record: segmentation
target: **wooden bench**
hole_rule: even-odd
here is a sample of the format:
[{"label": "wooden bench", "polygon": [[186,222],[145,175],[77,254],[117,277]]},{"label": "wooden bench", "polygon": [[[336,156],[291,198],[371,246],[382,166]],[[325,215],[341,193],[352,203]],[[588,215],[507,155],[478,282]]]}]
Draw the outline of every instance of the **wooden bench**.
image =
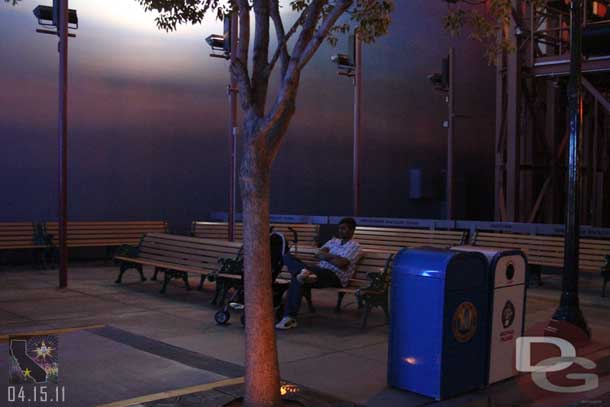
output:
[{"label": "wooden bench", "polygon": [[[105,247],[109,249],[124,245],[137,245],[144,234],[151,233],[163,233],[168,231],[168,223],[164,221],[110,221],[88,222],[74,222],[70,221],[67,226],[67,247]],[[56,247],[59,243],[59,231],[57,222],[48,222],[46,225],[46,232],[51,238],[52,244]]]},{"label": "wooden bench", "polygon": [[441,248],[445,248],[465,244],[467,237],[467,231],[459,230],[406,229],[407,228],[388,228],[357,226],[353,239],[359,242],[363,248],[371,250],[378,250],[395,252],[403,248],[419,247],[423,246]]},{"label": "wooden bench", "polygon": [[36,224],[29,222],[7,222],[5,223],[0,223],[0,250],[36,249],[46,246],[44,242],[39,240],[37,242],[36,233]]},{"label": "wooden bench", "polygon": [[[342,303],[346,294],[352,294],[356,296],[359,308],[363,309],[361,327],[365,329],[370,311],[375,307],[382,307],[387,321],[389,320],[388,296],[391,276],[391,270],[394,253],[386,251],[364,250],[356,266],[356,270],[347,287],[337,288],[325,288],[325,290],[337,290],[337,303],[335,307],[335,312],[340,312]],[[314,248],[305,248],[294,254],[306,264],[314,266],[318,264],[318,260],[314,256],[318,249]],[[315,312],[311,299],[311,287],[304,286],[303,295],[307,301],[310,312]],[[284,272],[281,277],[288,279],[291,277]]]},{"label": "wooden bench", "polygon": [[[476,231],[473,241],[473,245],[506,249],[520,249],[526,254],[529,265],[553,267],[563,269],[564,265],[564,236],[529,235],[524,234]],[[605,295],[605,288],[610,276],[602,270],[606,263],[605,256],[610,255],[610,240],[605,240],[586,238],[581,238],[579,242],[579,269],[588,272],[597,272],[601,270],[604,277],[604,283],[602,289],[602,296]],[[540,279],[539,270],[533,269],[538,279]]]},{"label": "wooden bench", "polygon": [[8,252],[10,251],[31,249],[36,253],[40,255],[40,261],[43,267],[46,265],[47,251],[49,248],[49,243],[45,238],[44,228],[42,224],[38,224],[29,222],[4,222],[0,224],[0,250]]},{"label": "wooden bench", "polygon": [[[278,223],[270,225],[274,231],[282,232],[289,241],[294,241],[293,231],[297,233],[298,239],[298,246],[311,247],[318,247],[317,240],[319,232],[319,225],[311,224],[289,224]],[[228,224],[225,222],[210,222],[194,221],[191,226],[191,235],[195,237],[226,240],[228,239]],[[243,241],[243,223],[235,223],[235,234],[234,239],[237,241]]]},{"label": "wooden bench", "polygon": [[159,271],[164,272],[164,282],[160,293],[165,293],[169,282],[173,278],[180,278],[184,281],[186,288],[190,289],[188,278],[189,272],[204,277],[219,270],[219,258],[235,258],[242,247],[241,243],[191,237],[161,233],[148,233],[141,240],[137,247],[129,246],[123,246],[114,258],[120,263],[120,269],[116,284],[121,283],[124,272],[129,269],[136,269],[139,273],[142,281],[146,280],[143,273],[143,266],[154,267],[153,281]]}]

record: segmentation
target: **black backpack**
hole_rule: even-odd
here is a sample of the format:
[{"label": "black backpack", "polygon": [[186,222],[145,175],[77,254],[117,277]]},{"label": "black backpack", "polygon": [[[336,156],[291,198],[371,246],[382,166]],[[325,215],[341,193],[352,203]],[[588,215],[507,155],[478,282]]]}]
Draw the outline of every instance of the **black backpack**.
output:
[{"label": "black backpack", "polygon": [[270,236],[270,251],[272,274],[272,281],[274,281],[281,272],[283,264],[283,259],[284,255],[288,253],[290,249],[290,247],[287,240],[283,234],[279,232],[271,231]]}]

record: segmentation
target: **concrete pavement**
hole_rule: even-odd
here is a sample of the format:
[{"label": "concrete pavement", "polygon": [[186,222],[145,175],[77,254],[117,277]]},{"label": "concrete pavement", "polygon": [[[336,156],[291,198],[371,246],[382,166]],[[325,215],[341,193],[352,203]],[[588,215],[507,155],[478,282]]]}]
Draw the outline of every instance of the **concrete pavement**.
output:
[{"label": "concrete pavement", "polygon": [[[95,379],[87,383],[73,381],[74,406],[82,407],[237,377],[244,360],[244,336],[237,312],[227,326],[217,326],[213,318],[217,308],[208,304],[212,294],[209,287],[203,292],[185,290],[179,282],[171,285],[166,295],[159,294],[160,283],[151,281],[140,283],[136,274],[128,272],[122,285],[113,284],[118,268],[90,262],[72,265],[70,269],[69,289],[56,290],[57,272],[35,270],[25,267],[6,267],[0,271],[0,335],[99,324],[108,328],[61,335],[63,354],[60,367],[66,378],[79,379],[80,370],[92,371]],[[282,379],[355,403],[373,406],[410,406],[430,404],[433,400],[414,394],[386,388],[387,329],[380,309],[373,310],[367,330],[359,329],[359,314],[353,298],[346,298],[345,312],[338,314],[331,312],[336,298],[333,293],[315,290],[314,297],[318,312],[314,314],[303,313],[298,329],[277,334]],[[610,299],[600,299],[598,279],[582,281],[583,309],[597,339],[610,340]],[[482,392],[441,403],[441,405],[490,405],[545,405],[519,394],[518,382],[508,381]],[[527,328],[550,319],[559,297],[558,276],[545,276],[545,286],[529,290],[526,319]],[[588,400],[599,405],[610,391],[610,383],[602,376],[600,392],[564,398],[566,404]],[[81,349],[94,349],[84,357]],[[7,354],[6,347],[0,347],[0,354]]]}]

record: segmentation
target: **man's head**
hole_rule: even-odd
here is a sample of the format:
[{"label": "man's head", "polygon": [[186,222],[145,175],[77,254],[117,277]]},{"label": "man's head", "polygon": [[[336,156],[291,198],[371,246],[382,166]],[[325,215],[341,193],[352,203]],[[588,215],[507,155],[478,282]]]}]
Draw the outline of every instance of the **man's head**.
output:
[{"label": "man's head", "polygon": [[355,220],[352,218],[344,218],[339,222],[338,231],[338,237],[343,240],[350,240],[353,236],[357,225]]}]

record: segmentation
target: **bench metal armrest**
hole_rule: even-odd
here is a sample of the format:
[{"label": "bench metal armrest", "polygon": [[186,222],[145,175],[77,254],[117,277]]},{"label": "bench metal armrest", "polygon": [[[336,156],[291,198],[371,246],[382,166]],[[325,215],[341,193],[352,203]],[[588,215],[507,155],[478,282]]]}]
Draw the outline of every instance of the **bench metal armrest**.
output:
[{"label": "bench metal armrest", "polygon": [[356,292],[363,294],[368,292],[371,293],[384,293],[388,291],[390,283],[391,271],[391,263],[393,259],[393,254],[388,256],[383,269],[381,272],[371,272],[367,273],[367,277],[369,280],[369,286],[360,289]]},{"label": "bench metal armrest", "polygon": [[139,247],[124,244],[118,247],[115,253],[115,256],[129,257],[133,258],[137,258],[139,254]]},{"label": "bench metal armrest", "polygon": [[605,259],[605,263],[601,268],[601,274],[605,277],[610,279],[610,255],[607,255],[603,258]]},{"label": "bench metal armrest", "polygon": [[385,291],[387,287],[386,285],[386,281],[385,277],[383,273],[373,272],[366,273],[369,280],[369,285],[362,290],[367,291],[376,291],[378,292]]}]

